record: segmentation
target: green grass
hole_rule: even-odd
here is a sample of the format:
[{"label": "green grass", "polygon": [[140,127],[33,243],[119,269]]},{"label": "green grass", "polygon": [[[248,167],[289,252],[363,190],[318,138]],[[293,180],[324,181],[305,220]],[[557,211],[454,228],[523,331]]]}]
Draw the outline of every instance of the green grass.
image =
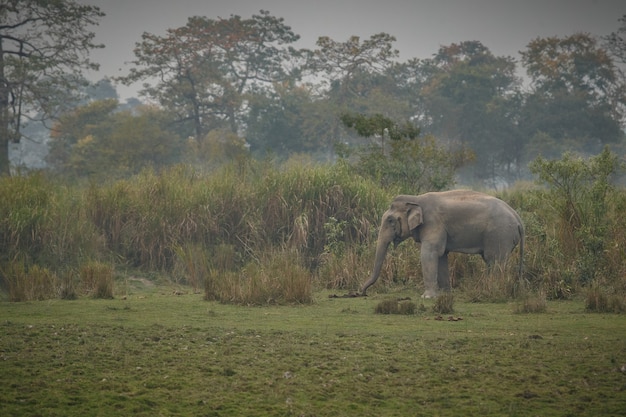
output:
[{"label": "green grass", "polygon": [[468,303],[455,298],[455,315],[460,321],[436,320],[432,300],[425,300],[426,310],[413,315],[375,315],[375,306],[387,297],[416,297],[415,291],[401,291],[362,298],[329,298],[327,292],[315,292],[312,305],[247,307],[203,301],[203,295],[187,289],[143,285],[131,279],[115,299],[52,300],[20,303],[0,302],[0,415],[77,416],[161,415],[202,416],[338,416],[434,416],[480,415],[485,416],[623,416],[626,403],[626,374],[619,369],[626,364],[626,316],[613,314],[588,314],[583,301],[548,301],[545,314],[518,314],[512,303]]}]

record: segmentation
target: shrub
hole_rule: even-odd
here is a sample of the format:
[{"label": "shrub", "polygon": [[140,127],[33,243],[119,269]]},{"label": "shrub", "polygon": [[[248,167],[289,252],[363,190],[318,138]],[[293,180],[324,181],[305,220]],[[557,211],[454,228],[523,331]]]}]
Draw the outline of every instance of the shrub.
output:
[{"label": "shrub", "polygon": [[248,305],[289,304],[309,304],[313,302],[311,275],[309,271],[302,266],[298,254],[294,252],[281,251],[267,254],[259,260],[250,262],[239,271],[225,271],[211,270],[205,282],[205,299],[229,303]]},{"label": "shrub", "polygon": [[508,299],[516,296],[523,290],[522,286],[524,282],[520,282],[518,269],[517,257],[513,256],[505,265],[496,265],[491,268],[481,265],[482,271],[464,281],[462,286],[466,294],[471,302],[502,302]]},{"label": "shrub", "polygon": [[172,275],[176,283],[182,283],[190,285],[195,293],[200,288],[204,279],[209,274],[209,254],[203,245],[189,244],[182,246],[178,246],[174,248],[176,255],[173,274]]},{"label": "shrub", "polygon": [[380,302],[376,305],[375,310],[375,314],[398,314],[399,309],[398,306],[398,301],[394,299],[388,299]]},{"label": "shrub", "polygon": [[530,164],[531,172],[538,175],[540,180],[551,187],[548,197],[558,217],[559,223],[559,239],[564,253],[573,255],[567,262],[574,267],[578,283],[584,285],[588,284],[607,271],[610,266],[606,254],[611,246],[609,230],[614,229],[616,216],[610,216],[616,195],[612,180],[623,167],[616,155],[609,151],[608,146],[600,155],[586,159],[576,157],[570,153],[565,154],[561,160],[547,161],[540,157]]},{"label": "shrub", "polygon": [[434,304],[432,308],[434,313],[443,314],[449,314],[454,312],[454,295],[450,292],[444,292],[439,295],[435,300]]},{"label": "shrub", "polygon": [[111,265],[95,261],[91,261],[82,265],[79,270],[79,277],[83,291],[88,295],[94,298],[113,298],[114,282],[114,270]]},{"label": "shrub", "polygon": [[318,273],[319,284],[326,289],[358,289],[364,283],[373,260],[371,256],[365,256],[361,248],[350,247],[338,255],[330,252],[324,253],[320,258],[320,265]]},{"label": "shrub", "polygon": [[516,308],[515,306],[514,312],[519,313],[542,313],[546,312],[547,308],[547,300],[545,292],[540,291],[536,293],[529,293],[522,297],[522,299],[516,303]]},{"label": "shrub", "polygon": [[586,309],[591,312],[606,313],[626,313],[626,300],[623,295],[615,294],[609,294],[598,285],[594,283],[587,292],[586,299]]},{"label": "shrub", "polygon": [[26,268],[23,262],[14,261],[7,264],[0,272],[8,292],[10,301],[18,302],[50,299],[58,296],[58,280],[55,274],[45,268],[36,265]]}]

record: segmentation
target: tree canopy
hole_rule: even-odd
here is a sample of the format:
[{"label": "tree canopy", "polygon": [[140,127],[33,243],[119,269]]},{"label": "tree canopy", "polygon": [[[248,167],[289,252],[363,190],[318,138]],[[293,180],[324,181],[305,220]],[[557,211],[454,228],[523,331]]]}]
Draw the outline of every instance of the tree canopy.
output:
[{"label": "tree canopy", "polygon": [[287,45],[300,39],[282,19],[272,16],[269,12],[261,10],[260,14],[245,19],[233,14],[229,19],[212,19],[198,16],[190,17],[185,26],[168,30],[165,36],[159,36],[145,32],[142,36],[142,41],[136,44],[134,66],[128,76],[119,79],[126,83],[145,81],[143,94],[157,100],[162,106],[175,114],[178,121],[191,124],[194,136],[199,139],[212,129],[226,127],[237,133],[243,113],[248,103],[248,95],[263,94],[274,83],[295,75],[288,66],[288,61],[298,53]]},{"label": "tree canopy", "polygon": [[[136,172],[139,167],[189,161],[211,165],[223,159],[209,154],[214,151],[226,157],[250,151],[255,157],[268,153],[283,159],[296,152],[310,152],[316,159],[333,160],[346,154],[374,157],[408,156],[423,165],[430,146],[454,162],[450,165],[465,182],[497,187],[529,175],[528,162],[539,155],[554,157],[567,150],[589,155],[599,152],[604,145],[625,149],[626,81],[619,65],[624,62],[624,24],[603,40],[584,33],[531,40],[522,52],[520,62],[509,56],[497,56],[478,39],[443,45],[429,58],[401,60],[394,35],[383,33],[337,40],[322,35],[312,50],[295,48],[300,37],[283,19],[263,10],[249,17],[233,15],[227,18],[190,17],[183,26],[168,29],[162,34],[144,33],[136,44],[131,71],[113,81],[143,84],[141,94],[155,104],[151,107],[120,107],[110,79],[88,87],[80,71],[96,66],[88,58],[89,51],[98,47],[89,28],[103,15],[98,8],[78,5],[72,1],[10,0],[0,5],[0,104],[4,152],[9,141],[19,140],[20,124],[27,118],[44,118],[57,113],[50,159],[56,168],[78,175],[106,162],[127,161],[116,172]],[[406,139],[384,143],[409,127],[422,134],[416,143]],[[76,101],[61,99],[69,93],[91,96],[78,102],[81,107],[68,109],[62,103],[75,105]],[[525,86],[518,67],[526,70],[530,84]],[[142,148],[149,157],[135,153]],[[0,167],[8,172],[8,162]],[[103,151],[108,157],[94,156]]]},{"label": "tree canopy", "polygon": [[21,128],[24,121],[32,118],[47,119],[57,112],[63,109],[65,104],[72,101],[67,97],[76,91],[75,86],[85,82],[80,72],[85,69],[97,69],[98,65],[89,60],[89,52],[94,49],[104,47],[94,42],[94,33],[88,29],[97,24],[104,15],[98,7],[83,5],[71,0],[61,1],[29,0],[5,0],[0,3],[0,175],[9,173],[8,144],[12,142],[19,142],[21,138]]}]

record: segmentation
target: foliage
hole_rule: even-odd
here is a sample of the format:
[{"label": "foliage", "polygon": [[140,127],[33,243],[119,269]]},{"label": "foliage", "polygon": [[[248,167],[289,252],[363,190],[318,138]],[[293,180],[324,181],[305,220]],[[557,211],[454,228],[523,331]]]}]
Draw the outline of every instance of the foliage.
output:
[{"label": "foliage", "polygon": [[621,25],[616,32],[613,32],[607,36],[603,38],[607,49],[615,59],[622,63],[626,63],[626,14],[618,19]]},{"label": "foliage", "polygon": [[58,278],[55,274],[46,268],[35,265],[26,268],[23,262],[11,262],[0,268],[0,274],[3,278],[4,284],[8,295],[9,301],[17,302],[41,300],[45,300],[57,297]]},{"label": "foliage", "polygon": [[521,299],[517,302],[515,307],[514,312],[522,314],[537,313],[545,313],[547,310],[547,302],[546,293],[540,291],[536,293],[528,293],[521,297]]},{"label": "foliage", "polygon": [[94,33],[89,31],[89,27],[97,25],[100,18],[104,16],[98,7],[79,4],[73,0],[53,1],[27,0],[4,0],[0,6],[0,175],[9,174],[8,146],[10,142],[19,142],[21,138],[20,130],[25,119],[36,115],[40,119],[47,119],[71,100],[72,94],[77,91],[76,86],[84,82],[80,72],[85,69],[95,69],[99,68],[86,57],[92,49],[104,47],[94,43]]},{"label": "foliage", "polygon": [[417,308],[416,304],[410,301],[404,300],[391,299],[387,299],[378,303],[375,308],[374,311],[375,314],[392,314],[411,315],[416,314]]},{"label": "foliage", "polygon": [[476,40],[441,47],[432,59],[415,62],[407,68],[419,74],[422,79],[417,79],[422,109],[423,130],[449,143],[458,143],[474,152],[476,159],[473,169],[473,178],[480,180],[495,180],[503,176],[509,181],[519,178],[519,173],[511,170],[511,166],[520,166],[523,148],[521,138],[516,133],[516,109],[520,107],[519,92],[520,79],[515,75],[515,63],[511,57],[495,57],[489,49]]},{"label": "foliage", "polygon": [[93,180],[123,178],[138,173],[145,168],[162,168],[179,161],[179,156],[182,147],[180,139],[170,128],[171,120],[166,113],[155,107],[143,106],[133,110],[124,110],[120,111],[117,100],[109,99],[92,102],[60,117],[53,130],[51,150],[47,160],[56,167],[57,172],[70,177],[87,177]]},{"label": "foliage", "polygon": [[588,34],[579,33],[565,38],[539,38],[529,43],[526,50],[522,52],[522,61],[532,82],[532,88],[523,111],[522,120],[523,130],[529,138],[540,133],[556,141],[559,145],[555,153],[546,154],[549,157],[558,157],[562,151],[568,149],[593,154],[599,152],[601,146],[611,143],[617,143],[623,140],[622,124],[626,103],[626,91],[618,69],[607,51],[598,44],[597,40]]},{"label": "foliage", "polygon": [[410,110],[404,100],[398,100],[395,94],[397,89],[388,73],[395,65],[394,59],[398,57],[399,52],[392,46],[396,38],[386,33],[378,33],[364,40],[357,36],[351,36],[346,42],[338,42],[326,36],[319,37],[317,43],[318,48],[311,52],[307,68],[320,80],[318,87],[322,92],[318,101],[331,113],[329,115],[318,110],[311,116],[318,118],[320,114],[326,116],[324,120],[328,138],[326,142],[329,152],[331,145],[341,145],[353,143],[349,133],[341,129],[341,118],[355,111],[359,114],[379,115],[374,117],[379,119],[390,116],[398,119],[409,118]]},{"label": "foliage", "polygon": [[561,240],[565,252],[571,251],[576,254],[576,267],[579,283],[587,284],[606,274],[608,266],[606,252],[610,246],[609,233],[613,228],[611,210],[615,193],[611,180],[622,168],[616,155],[605,148],[602,153],[587,160],[576,158],[571,154],[565,154],[561,160],[548,161],[539,157],[530,165],[531,171],[537,174],[540,180],[550,186],[553,206],[557,213],[565,234]]},{"label": "foliage", "polygon": [[449,314],[454,312],[454,295],[450,292],[445,292],[436,297],[436,298],[432,308],[432,311],[439,314]]},{"label": "foliage", "polygon": [[89,295],[93,298],[113,298],[114,290],[114,271],[111,265],[106,263],[90,261],[80,266],[79,273],[80,283],[83,292]]},{"label": "foliage", "polygon": [[168,30],[164,37],[144,32],[141,42],[136,43],[134,67],[128,76],[119,79],[126,83],[157,80],[157,84],[144,84],[143,94],[153,98],[174,115],[179,122],[190,123],[196,139],[202,138],[211,130],[217,128],[227,128],[236,134],[242,125],[241,121],[250,97],[269,91],[273,82],[279,82],[291,76],[288,62],[298,54],[290,45],[300,38],[284,23],[284,19],[271,16],[269,12],[261,10],[259,14],[247,19],[232,14],[228,19],[212,19],[198,16],[190,17],[185,26]]},{"label": "foliage", "polygon": [[[424,191],[447,189],[453,185],[455,172],[472,158],[471,153],[464,151],[449,151],[438,145],[432,136],[428,136],[417,139],[421,130],[409,121],[398,123],[391,119],[380,114],[369,116],[363,114],[345,113],[341,117],[342,123],[348,128],[354,129],[360,136],[367,138],[374,136],[380,139],[380,145],[376,144],[360,152],[359,159],[354,165],[356,169],[360,174],[373,179],[385,187],[398,187],[399,192],[407,194],[419,194]],[[391,138],[390,151],[385,151],[385,137]],[[350,156],[347,151],[344,156]]]},{"label": "foliage", "polygon": [[585,302],[586,311],[601,313],[613,313],[617,314],[626,313],[626,299],[623,294],[611,294],[596,284],[590,287],[587,292]]},{"label": "foliage", "polygon": [[297,252],[281,252],[266,254],[262,260],[248,262],[240,271],[234,272],[223,271],[219,274],[215,271],[211,271],[205,282],[205,300],[215,300],[225,303],[231,303],[247,305],[294,304],[309,304],[313,302],[311,276],[308,270],[303,267]]},{"label": "foliage", "polygon": [[221,129],[217,129],[209,132],[205,137],[198,140],[192,137],[187,138],[183,159],[192,166],[210,171],[218,168],[221,166],[230,164],[234,162],[239,163],[244,163],[249,156],[246,140],[233,133],[228,130]]},{"label": "foliage", "polygon": [[[0,191],[0,263],[4,290],[9,288],[7,271],[18,270],[26,274],[36,266],[58,277],[53,296],[71,298],[93,290],[81,287],[80,269],[88,263],[102,263],[118,271],[163,276],[175,285],[187,285],[231,303],[287,302],[275,292],[292,286],[288,283],[274,288],[288,269],[308,287],[356,291],[370,274],[379,219],[394,194],[402,190],[398,185],[384,186],[360,176],[345,159],[333,165],[317,165],[299,158],[278,166],[248,158],[207,173],[183,165],[158,172],[147,170],[131,178],[98,185],[65,185],[39,174],[1,179]],[[451,283],[465,300],[498,302],[525,296],[526,291],[544,293],[547,299],[570,299],[580,292],[581,286],[592,282],[615,294],[626,293],[623,246],[625,193],[609,184],[616,157],[608,151],[590,160],[541,161],[542,169],[568,188],[541,189],[520,187],[498,195],[521,213],[526,229],[523,281],[519,282],[516,254],[504,268],[488,271],[479,256],[450,254]],[[410,286],[419,292],[422,285],[419,246],[409,242],[390,249],[376,291],[384,294],[399,286]],[[230,290],[224,295],[223,282],[231,282]],[[279,263],[281,256],[290,261],[289,265]],[[262,296],[241,297],[242,293]]]}]

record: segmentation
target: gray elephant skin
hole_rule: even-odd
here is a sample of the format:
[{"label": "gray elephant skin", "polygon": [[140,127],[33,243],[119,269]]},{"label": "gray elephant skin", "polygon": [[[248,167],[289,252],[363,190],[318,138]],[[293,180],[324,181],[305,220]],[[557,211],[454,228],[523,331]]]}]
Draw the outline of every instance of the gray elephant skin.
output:
[{"label": "gray elephant skin", "polygon": [[518,213],[502,200],[486,194],[467,190],[455,190],[442,192],[431,192],[417,196],[407,195],[399,195],[394,198],[389,209],[383,214],[377,242],[374,268],[370,277],[361,290],[361,295],[366,295],[367,289],[377,281],[390,243],[398,244],[411,237],[421,245],[420,255],[425,289],[423,298],[432,298],[437,296],[439,290],[450,291],[450,285],[448,263],[448,252],[456,252],[470,254],[480,254],[485,262],[490,266],[505,262],[515,247],[520,244],[520,257],[519,272],[521,278],[524,244],[524,226]]}]

